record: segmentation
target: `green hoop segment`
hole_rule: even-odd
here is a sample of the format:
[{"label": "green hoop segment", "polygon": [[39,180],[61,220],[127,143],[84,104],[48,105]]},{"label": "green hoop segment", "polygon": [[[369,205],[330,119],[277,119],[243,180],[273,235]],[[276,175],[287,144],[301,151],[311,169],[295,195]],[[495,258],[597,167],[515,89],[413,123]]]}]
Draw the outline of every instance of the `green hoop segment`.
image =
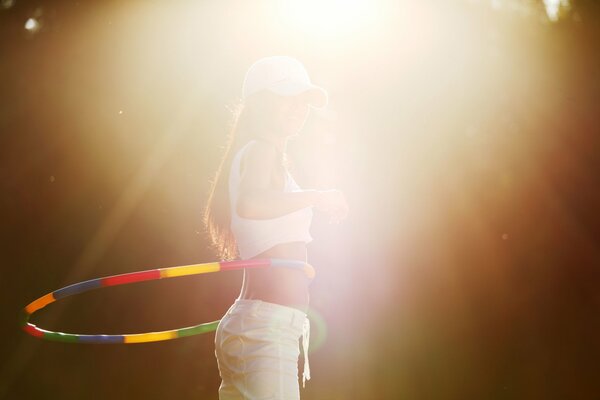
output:
[{"label": "green hoop segment", "polygon": [[123,274],[94,279],[73,284],[47,294],[35,300],[25,307],[22,322],[22,330],[35,337],[47,340],[74,343],[121,344],[144,343],[176,339],[214,331],[217,327],[219,320],[183,328],[163,331],[133,334],[118,334],[114,335],[100,334],[93,335],[56,332],[42,329],[29,322],[30,316],[35,312],[56,301],[66,297],[105,287],[123,285],[139,282],[216,272],[252,268],[282,267],[302,270],[311,279],[316,275],[312,266],[302,261],[278,259],[253,259],[251,260],[241,260],[217,262],[155,269]]}]

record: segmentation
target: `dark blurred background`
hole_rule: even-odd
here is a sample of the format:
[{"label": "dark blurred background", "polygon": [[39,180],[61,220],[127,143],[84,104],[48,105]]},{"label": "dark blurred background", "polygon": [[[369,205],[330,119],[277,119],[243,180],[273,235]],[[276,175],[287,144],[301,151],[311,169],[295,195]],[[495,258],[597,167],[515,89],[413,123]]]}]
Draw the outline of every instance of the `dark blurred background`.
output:
[{"label": "dark blurred background", "polygon": [[[0,347],[0,399],[216,399],[219,381],[211,333],[169,342],[134,345],[78,345],[39,341],[21,332],[17,323],[22,306],[44,294],[77,281],[145,269],[214,261],[201,222],[201,213],[247,67],[259,57],[280,54],[295,56],[306,64],[314,82],[329,89],[330,108],[312,114],[302,134],[289,145],[294,173],[305,187],[344,189],[352,208],[348,220],[337,226],[316,218],[309,257],[318,274],[312,286],[312,379],[301,393],[304,399],[600,399],[600,231],[600,155],[600,5],[596,0],[282,1],[63,1],[1,0],[0,5],[0,290],[2,325]],[[238,293],[241,274],[229,272],[110,288],[65,299],[32,316],[33,322],[46,329],[83,333],[130,333],[177,328],[220,318]]]}]

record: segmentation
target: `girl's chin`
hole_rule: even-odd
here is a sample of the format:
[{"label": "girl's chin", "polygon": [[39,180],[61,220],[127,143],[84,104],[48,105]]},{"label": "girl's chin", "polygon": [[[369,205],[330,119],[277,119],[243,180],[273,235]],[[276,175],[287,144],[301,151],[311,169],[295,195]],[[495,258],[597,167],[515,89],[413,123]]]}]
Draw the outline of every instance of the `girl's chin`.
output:
[{"label": "girl's chin", "polygon": [[295,129],[290,129],[286,130],[286,136],[289,137],[294,137],[299,135],[301,131],[301,128],[293,128]]},{"label": "girl's chin", "polygon": [[286,137],[290,137],[297,136],[300,132],[302,130],[295,127],[288,127],[290,128],[285,128],[281,130],[282,134],[282,136]]},{"label": "girl's chin", "polygon": [[283,130],[285,131],[287,136],[294,136],[299,134],[302,130],[304,124],[300,124],[302,125],[292,125],[288,127],[285,129]]}]

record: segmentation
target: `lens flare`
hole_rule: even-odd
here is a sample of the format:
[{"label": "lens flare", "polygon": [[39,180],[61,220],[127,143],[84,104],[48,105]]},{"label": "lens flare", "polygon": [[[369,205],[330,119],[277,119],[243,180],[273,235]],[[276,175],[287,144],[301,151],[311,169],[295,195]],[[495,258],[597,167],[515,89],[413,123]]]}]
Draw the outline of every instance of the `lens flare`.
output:
[{"label": "lens flare", "polygon": [[319,349],[325,342],[327,338],[327,324],[325,320],[321,314],[313,307],[309,307],[307,311],[307,315],[311,322],[311,338],[310,342],[309,353],[312,353]]}]

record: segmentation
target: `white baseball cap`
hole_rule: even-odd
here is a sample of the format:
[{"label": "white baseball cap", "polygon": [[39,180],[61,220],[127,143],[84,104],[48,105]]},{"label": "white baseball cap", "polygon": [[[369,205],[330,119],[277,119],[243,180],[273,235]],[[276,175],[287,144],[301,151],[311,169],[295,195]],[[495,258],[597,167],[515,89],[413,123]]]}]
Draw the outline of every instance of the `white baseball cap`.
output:
[{"label": "white baseball cap", "polygon": [[326,91],[322,88],[316,85],[312,84],[305,68],[298,60],[287,56],[269,56],[261,59],[255,62],[248,70],[245,77],[242,89],[242,98],[245,99],[253,94],[266,90],[281,96],[295,96],[304,93],[310,94],[310,104],[317,108],[322,108],[326,106],[328,101],[328,96]]}]

